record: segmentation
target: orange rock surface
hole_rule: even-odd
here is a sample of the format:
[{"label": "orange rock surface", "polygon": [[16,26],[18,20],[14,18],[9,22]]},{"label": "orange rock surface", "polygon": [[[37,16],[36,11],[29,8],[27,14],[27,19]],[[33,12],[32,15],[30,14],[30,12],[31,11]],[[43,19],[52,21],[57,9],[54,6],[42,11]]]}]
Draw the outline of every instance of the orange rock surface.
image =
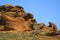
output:
[{"label": "orange rock surface", "polygon": [[[15,32],[21,31],[19,32],[24,31],[35,31],[33,30],[37,31],[36,30],[40,32],[41,32],[42,35],[46,35],[47,36],[43,38],[48,39],[48,35],[49,36],[54,36],[54,37],[54,39],[55,40],[58,40],[56,39],[55,38],[59,38],[60,39],[59,37],[60,37],[59,34],[60,36],[60,30],[58,30],[56,25],[54,23],[50,22],[49,21],[49,25],[47,27],[44,23],[40,23],[38,24],[35,19],[34,19],[32,14],[25,12],[23,7],[19,6],[12,6],[9,4],[1,6],[0,7],[0,31],[13,31],[11,32],[17,31]],[[53,40],[53,39],[53,38],[49,37],[50,40],[52,40]],[[41,40],[44,40],[42,37]],[[39,35],[39,37],[40,37],[40,36]],[[50,39],[50,38],[51,38],[51,39]]]}]

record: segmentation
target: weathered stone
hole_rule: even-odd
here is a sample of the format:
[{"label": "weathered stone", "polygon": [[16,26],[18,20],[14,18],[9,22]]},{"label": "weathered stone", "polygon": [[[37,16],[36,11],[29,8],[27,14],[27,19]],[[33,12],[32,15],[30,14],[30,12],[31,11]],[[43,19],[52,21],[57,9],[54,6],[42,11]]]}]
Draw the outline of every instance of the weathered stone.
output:
[{"label": "weathered stone", "polygon": [[33,19],[33,15],[29,13],[25,13],[23,18],[27,21],[27,20],[32,19]]},{"label": "weathered stone", "polygon": [[46,35],[48,34],[49,35],[53,33],[55,35],[54,33],[59,34],[57,32],[57,30],[58,32],[57,27],[54,23],[50,22],[49,21],[49,25],[47,27],[44,23],[40,23],[38,24],[37,22],[34,18],[32,14],[25,12],[23,7],[19,6],[12,6],[8,4],[6,5],[0,6],[0,30],[3,31],[1,30],[6,31],[11,31],[9,30],[18,31],[26,31],[37,30],[41,30],[39,31],[43,34],[47,34]]},{"label": "weathered stone", "polygon": [[[34,19],[33,15],[31,13],[28,13],[24,11],[24,8],[20,6],[12,6],[10,4],[4,5],[3,6],[0,6],[0,31],[5,32],[8,31],[8,32],[11,32],[12,31],[12,32],[18,32],[18,31],[21,32],[21,31],[28,32],[28,33],[31,33],[32,32],[33,34],[36,35],[37,38],[39,37],[40,40],[44,39],[43,40],[46,40],[47,39],[48,40],[50,38],[50,40],[52,39],[52,40],[55,40],[54,38],[57,38],[56,40],[59,38],[59,40],[60,40],[59,36],[60,37],[59,35],[60,35],[60,30],[57,29],[57,26],[53,23],[52,22],[49,22],[49,25],[47,26],[44,23],[40,23],[39,24],[37,22],[36,19]],[[41,36],[43,36],[41,37]],[[50,37],[50,36],[52,36]],[[53,37],[55,37],[53,38]],[[43,38],[41,39],[41,38]],[[28,31],[29,31],[29,32]],[[29,34],[30,35],[30,34]],[[45,38],[44,38],[45,37]]]},{"label": "weathered stone", "polygon": [[47,27],[50,27],[53,31],[57,31],[57,27],[54,23],[50,22],[49,21],[49,26]]}]

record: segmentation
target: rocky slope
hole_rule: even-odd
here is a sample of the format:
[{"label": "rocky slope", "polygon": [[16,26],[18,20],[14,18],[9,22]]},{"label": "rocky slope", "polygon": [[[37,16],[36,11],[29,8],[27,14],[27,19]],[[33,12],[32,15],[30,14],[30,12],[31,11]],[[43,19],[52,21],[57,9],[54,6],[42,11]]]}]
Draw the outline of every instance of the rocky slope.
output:
[{"label": "rocky slope", "polygon": [[[30,39],[27,38],[26,40],[60,40],[59,36],[60,37],[60,30],[57,29],[57,26],[54,23],[51,22],[49,22],[49,25],[47,26],[44,23],[38,23],[36,22],[36,19],[34,19],[33,15],[31,13],[28,13],[24,11],[24,8],[20,6],[12,6],[13,5],[7,4],[7,5],[2,5],[2,6],[0,6],[0,32],[2,32],[2,34],[5,33],[5,34],[8,34],[6,32],[9,32],[10,33],[11,32],[11,33],[17,33],[20,32],[21,33],[21,32],[24,32],[25,34],[27,34],[27,35],[24,36],[29,37],[27,35],[29,35],[31,33],[31,35],[33,35],[34,36],[34,34],[37,39],[32,39],[30,38]],[[20,40],[23,40],[24,38],[20,39]],[[4,37],[6,40],[9,40]],[[3,40],[2,38],[1,40]],[[4,36],[2,35],[2,36]],[[27,33],[28,33],[28,34]],[[17,35],[18,36],[18,35]],[[21,37],[21,36],[20,36]],[[13,38],[13,37],[12,37]],[[32,37],[33,38],[33,37]],[[14,40],[14,39],[13,40]]]}]

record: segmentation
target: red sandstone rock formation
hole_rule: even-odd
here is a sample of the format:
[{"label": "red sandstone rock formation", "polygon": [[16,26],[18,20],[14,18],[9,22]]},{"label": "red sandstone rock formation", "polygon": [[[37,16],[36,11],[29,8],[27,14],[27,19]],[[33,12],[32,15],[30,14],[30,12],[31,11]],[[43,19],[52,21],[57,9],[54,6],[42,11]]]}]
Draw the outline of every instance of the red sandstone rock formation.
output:
[{"label": "red sandstone rock formation", "polygon": [[28,13],[25,12],[23,7],[19,6],[12,6],[8,4],[6,5],[0,6],[0,31],[12,31],[10,30],[15,31],[27,31],[36,30],[40,30],[42,34],[47,34],[45,35],[49,34],[53,33],[53,34],[57,32],[58,31],[56,25],[54,23],[50,22],[49,21],[49,26],[47,26],[43,23],[38,24],[35,19],[34,19],[32,14]]}]

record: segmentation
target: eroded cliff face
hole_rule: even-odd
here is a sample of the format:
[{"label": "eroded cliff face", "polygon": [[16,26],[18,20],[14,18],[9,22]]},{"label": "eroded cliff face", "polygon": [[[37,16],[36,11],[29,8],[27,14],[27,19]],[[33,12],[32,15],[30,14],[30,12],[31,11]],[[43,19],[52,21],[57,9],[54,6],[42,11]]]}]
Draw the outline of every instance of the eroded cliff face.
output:
[{"label": "eroded cliff face", "polygon": [[[9,30],[7,31],[11,30],[15,31],[14,30],[18,31],[31,30],[33,29],[29,28],[29,27],[33,22],[32,23],[33,19],[32,21],[33,17],[32,14],[28,13],[29,14],[25,13],[25,12],[23,8],[19,6],[15,6],[7,5],[2,5],[4,6],[0,6],[0,15],[1,19],[0,17],[1,23],[1,29],[0,30],[4,31],[7,30],[5,31]],[[3,25],[3,29],[2,27]]]},{"label": "eroded cliff face", "polygon": [[[55,36],[58,37],[56,36],[60,35],[60,31],[58,30],[56,25],[54,23],[50,22],[49,21],[49,25],[47,27],[44,23],[40,23],[38,24],[34,18],[32,14],[25,12],[23,7],[19,6],[12,6],[9,4],[1,6],[0,7],[0,31],[13,31],[11,32],[17,31],[15,32],[21,31],[19,32],[23,31],[27,31],[31,32],[32,31],[36,31],[36,30],[40,32],[41,34],[42,35],[51,36]],[[56,40],[57,40],[58,39],[56,39]]]}]

